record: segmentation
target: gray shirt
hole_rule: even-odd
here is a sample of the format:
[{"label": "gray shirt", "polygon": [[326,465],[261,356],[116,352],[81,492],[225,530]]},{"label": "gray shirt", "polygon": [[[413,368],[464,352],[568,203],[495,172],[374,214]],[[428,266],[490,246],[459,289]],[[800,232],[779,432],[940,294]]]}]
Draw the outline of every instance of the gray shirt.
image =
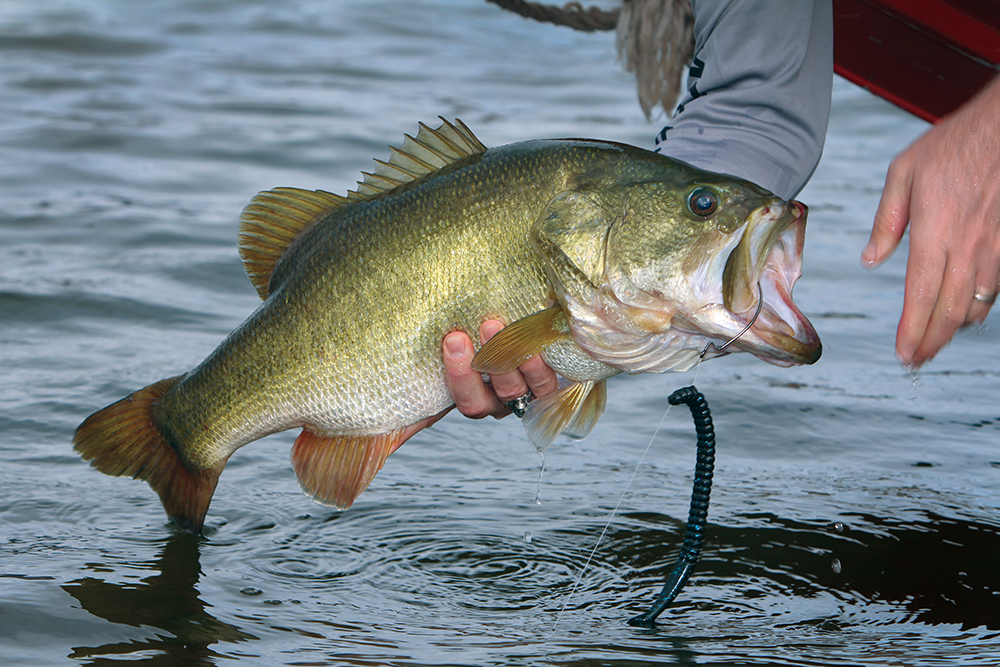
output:
[{"label": "gray shirt", "polygon": [[688,88],[672,121],[656,136],[656,151],[709,170],[734,175],[755,182],[784,198],[793,198],[810,178],[822,154],[829,118],[833,72],[833,25],[831,0],[693,0],[695,47],[694,62],[689,72]]}]

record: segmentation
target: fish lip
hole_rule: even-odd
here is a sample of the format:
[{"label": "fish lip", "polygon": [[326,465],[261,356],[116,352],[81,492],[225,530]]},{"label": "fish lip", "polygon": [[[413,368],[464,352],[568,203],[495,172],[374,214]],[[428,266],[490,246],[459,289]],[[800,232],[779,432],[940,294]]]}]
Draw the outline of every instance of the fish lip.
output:
[{"label": "fish lip", "polygon": [[[795,283],[801,275],[802,252],[804,245],[807,207],[799,201],[789,201],[780,215],[774,215],[770,209],[763,211],[756,226],[765,225],[755,248],[753,235],[749,237],[751,258],[764,257],[763,261],[751,261],[740,275],[731,276],[730,280],[745,280],[752,291],[752,300],[731,311],[745,326],[752,321],[751,327],[731,344],[734,348],[751,353],[763,360],[778,366],[806,365],[815,363],[822,355],[822,344],[813,326],[793,301],[792,292]],[[763,300],[759,315],[754,319],[758,304],[758,293]],[[768,243],[772,227],[780,230]],[[747,229],[748,236],[755,230]],[[752,289],[759,284],[759,290]]]}]

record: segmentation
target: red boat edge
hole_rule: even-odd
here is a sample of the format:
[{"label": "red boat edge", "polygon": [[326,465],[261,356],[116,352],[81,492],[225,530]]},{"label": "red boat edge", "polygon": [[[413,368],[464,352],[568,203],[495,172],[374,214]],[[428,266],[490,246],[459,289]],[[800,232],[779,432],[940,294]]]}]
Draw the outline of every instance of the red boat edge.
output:
[{"label": "red boat edge", "polygon": [[927,121],[934,123],[960,106],[1000,73],[1000,0],[833,0],[834,18],[834,61],[837,74]]}]

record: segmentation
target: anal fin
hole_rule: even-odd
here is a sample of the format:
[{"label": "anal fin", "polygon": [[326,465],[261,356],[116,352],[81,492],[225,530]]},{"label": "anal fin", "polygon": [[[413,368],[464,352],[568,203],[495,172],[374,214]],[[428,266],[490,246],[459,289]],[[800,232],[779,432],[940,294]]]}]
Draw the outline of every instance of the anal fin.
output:
[{"label": "anal fin", "polygon": [[303,491],[320,503],[342,510],[347,510],[369,484],[383,465],[386,459],[399,445],[403,439],[403,429],[375,435],[323,435],[305,428],[294,443],[292,451],[292,463]]},{"label": "anal fin", "polygon": [[561,434],[574,439],[581,439],[591,432],[606,406],[606,390],[605,381],[569,382],[555,393],[531,401],[522,420],[527,435],[533,447],[541,454]]}]

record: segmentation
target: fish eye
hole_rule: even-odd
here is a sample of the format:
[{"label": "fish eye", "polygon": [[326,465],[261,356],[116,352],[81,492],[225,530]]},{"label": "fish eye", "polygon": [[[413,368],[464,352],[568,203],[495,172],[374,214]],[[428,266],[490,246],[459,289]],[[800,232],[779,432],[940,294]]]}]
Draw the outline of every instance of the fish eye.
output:
[{"label": "fish eye", "polygon": [[697,188],[691,192],[688,198],[688,206],[691,211],[698,216],[706,218],[713,214],[718,209],[718,200],[715,194],[710,190],[706,188]]}]

